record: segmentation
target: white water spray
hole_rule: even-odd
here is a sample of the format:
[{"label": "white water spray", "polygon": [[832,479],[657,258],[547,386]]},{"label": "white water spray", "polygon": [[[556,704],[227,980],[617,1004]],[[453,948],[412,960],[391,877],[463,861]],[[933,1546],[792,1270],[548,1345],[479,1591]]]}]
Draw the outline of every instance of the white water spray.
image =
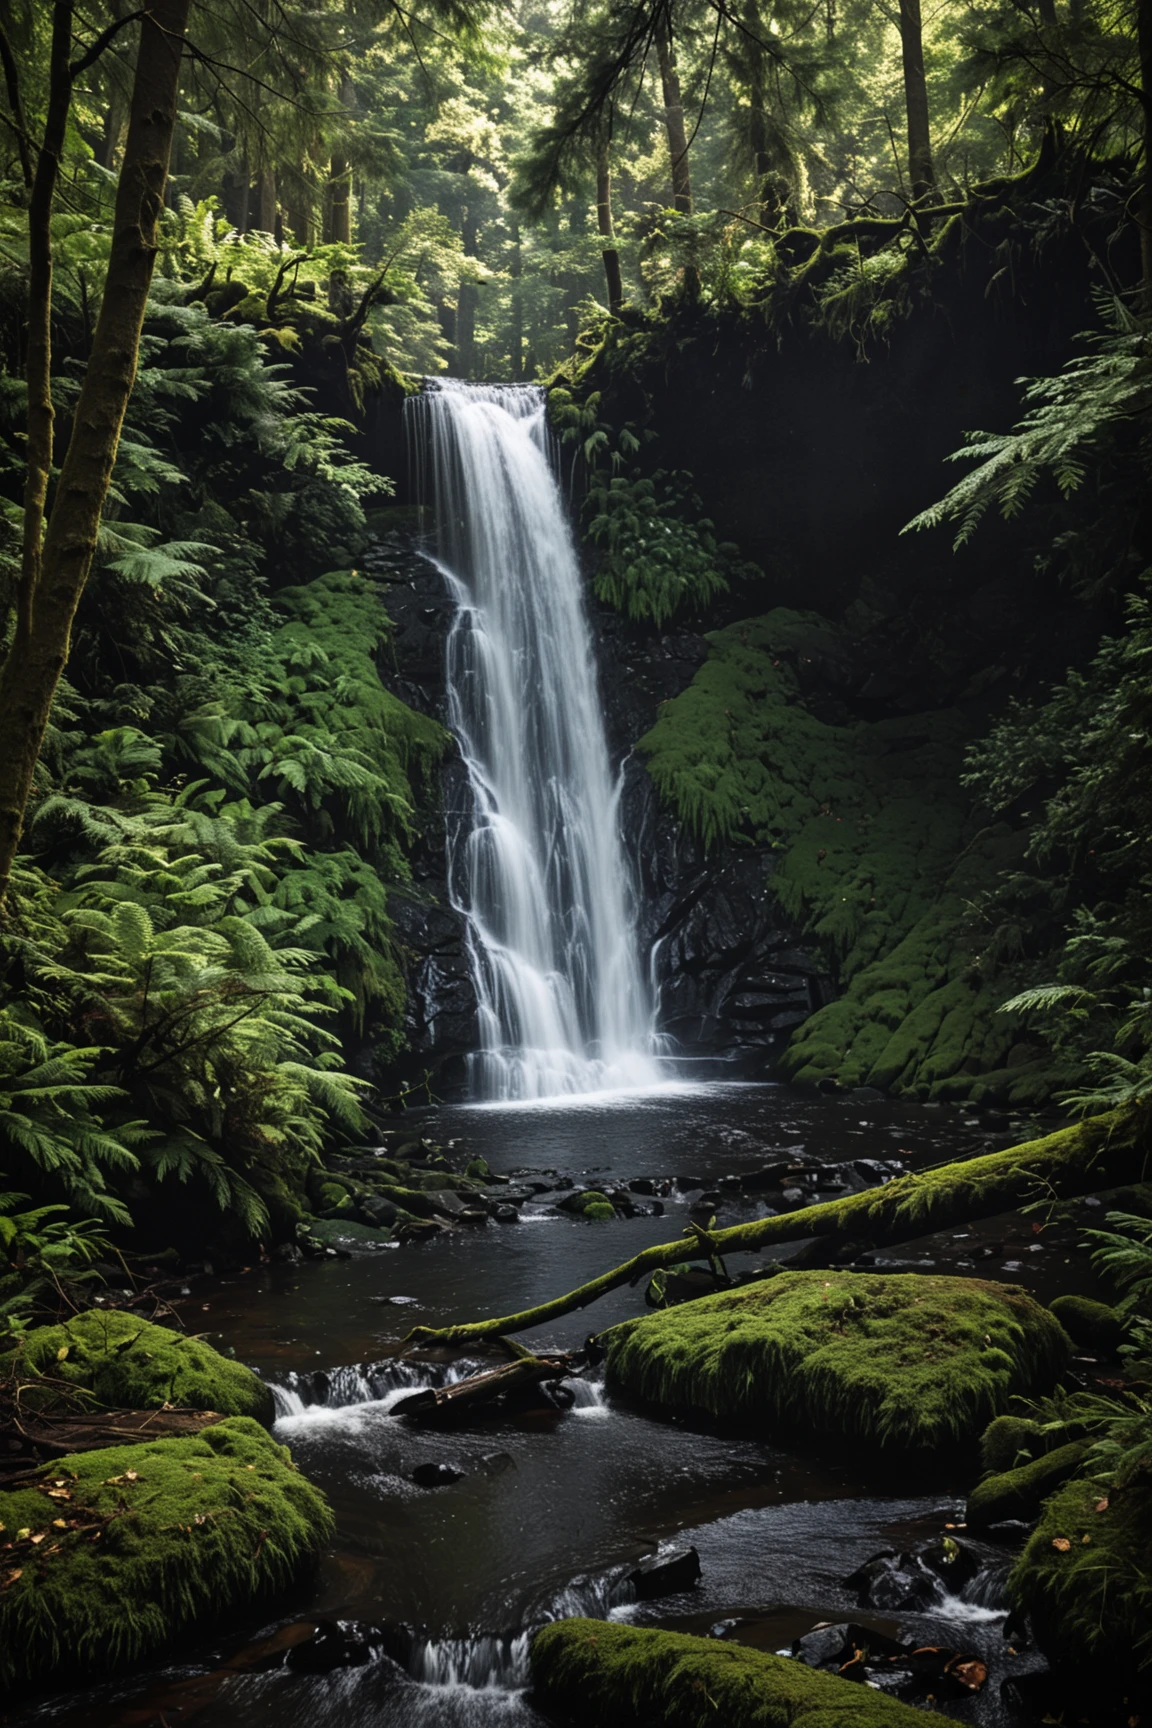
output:
[{"label": "white water spray", "polygon": [[473,1091],[484,1100],[529,1100],[609,1090],[650,1088],[661,1080],[651,1002],[639,962],[629,875],[617,825],[617,788],[611,775],[576,552],[549,457],[544,392],[531,385],[487,386],[432,380],[411,404],[429,473],[443,570],[458,604],[446,655],[449,717],[468,771],[473,804],[449,835],[450,886],[454,902],[468,917],[470,957],[480,1010],[481,1049],[473,1060]]}]

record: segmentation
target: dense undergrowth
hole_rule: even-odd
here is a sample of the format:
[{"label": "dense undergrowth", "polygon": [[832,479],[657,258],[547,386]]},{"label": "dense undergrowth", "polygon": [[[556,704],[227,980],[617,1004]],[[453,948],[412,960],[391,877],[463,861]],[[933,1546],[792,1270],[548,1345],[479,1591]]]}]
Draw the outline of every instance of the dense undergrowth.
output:
[{"label": "dense undergrowth", "polygon": [[[713,564],[675,590],[652,580],[650,539],[631,527],[629,504],[645,480],[652,404],[665,408],[678,357],[710,328],[716,351],[748,349],[747,386],[757,366],[773,381],[770,343],[789,356],[845,351],[877,366],[911,369],[905,388],[923,388],[924,345],[979,308],[993,336],[987,301],[1012,297],[1060,259],[1068,280],[1072,241],[1102,246],[1119,180],[1098,168],[1092,217],[1057,207],[1062,167],[1045,153],[1026,175],[979,188],[962,207],[889,223],[860,220],[820,234],[777,237],[761,298],[713,284],[695,325],[671,303],[660,317],[627,316],[596,329],[556,390],[558,425],[582,429],[593,471],[590,539],[600,548],[598,592],[633,620],[704,627],[709,656],[686,691],[664,704],[641,746],[659,793],[713,855],[735,846],[771,847],[773,892],[823,959],[839,996],[792,1033],[782,1072],[802,1083],[869,1084],[923,1098],[1039,1104],[1061,1094],[1090,1109],[1144,1096],[1149,1079],[1147,658],[1150,639],[1144,482],[1152,433],[1148,322],[1129,295],[1081,293],[1082,333],[1065,367],[1026,385],[1023,416],[1010,432],[970,435],[955,456],[972,470],[908,527],[930,531],[951,520],[968,580],[986,582],[989,563],[1004,588],[1025,559],[1050,591],[1082,609],[1078,662],[1063,679],[1025,682],[1025,695],[999,697],[1023,678],[1005,633],[967,665],[953,640],[966,629],[965,596],[939,601],[921,635],[919,701],[861,699],[860,641],[897,637],[900,604],[889,579],[896,559],[906,560],[909,611],[919,610],[908,540],[865,544],[835,607],[804,612],[772,603],[802,545],[777,544],[772,567],[758,573],[729,552],[731,580],[720,583]],[[760,404],[732,405],[753,449]],[[615,442],[609,417],[627,411],[628,443]],[[695,503],[685,500],[676,533],[691,534]],[[621,502],[609,520],[603,511],[614,487]],[[797,412],[788,398],[770,412]]]},{"label": "dense undergrowth", "polygon": [[[387,911],[388,888],[407,874],[406,855],[445,740],[440,728],[390,695],[376,670],[390,627],[376,588],[353,567],[365,537],[365,504],[392,486],[349,454],[349,425],[318,413],[290,377],[284,347],[162,282],[146,328],[144,355],[97,556],[41,762],[4,930],[0,985],[0,1164],[11,1190],[2,1235],[7,1265],[0,1302],[15,1302],[95,1257],[93,1229],[140,1227],[156,1249],[177,1235],[187,1244],[292,1234],[309,1172],[322,1152],[362,1133],[361,1084],[349,1076],[343,1051],[355,1036],[390,1056],[398,1045],[405,989]],[[15,484],[20,423],[10,418],[4,447],[10,496]],[[32,1220],[25,1197],[74,1209]]]}]

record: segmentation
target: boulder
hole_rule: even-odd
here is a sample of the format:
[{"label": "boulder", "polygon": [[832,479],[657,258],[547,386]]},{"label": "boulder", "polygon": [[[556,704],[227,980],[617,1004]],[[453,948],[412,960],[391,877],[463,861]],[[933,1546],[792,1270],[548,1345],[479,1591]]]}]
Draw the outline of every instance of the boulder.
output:
[{"label": "boulder", "polygon": [[1103,1489],[1099,1482],[1079,1477],[1067,1482],[1046,1500],[1041,1518],[1008,1576],[1007,1595],[1014,1611],[1028,1613],[1036,1641],[1054,1668],[1071,1678],[1092,1676],[1101,1692],[1146,1698],[1152,1679],[1152,1642],[1148,1635],[1152,1597],[1152,1494],[1138,1475],[1124,1491]]},{"label": "boulder", "polygon": [[365,1666],[378,1658],[381,1648],[381,1633],[379,1628],[354,1621],[336,1621],[322,1620],[317,1625],[311,1637],[292,1647],[285,1659],[285,1666],[296,1672],[323,1674],[345,1668]]},{"label": "boulder", "polygon": [[672,1594],[677,1594],[694,1586],[702,1575],[697,1548],[693,1546],[659,1553],[644,1560],[628,1575],[638,1600],[645,1601]]},{"label": "boulder", "polygon": [[906,1274],[797,1271],[622,1323],[603,1334],[609,1382],[663,1407],[700,1410],[716,1417],[761,1418],[764,1428],[856,1440],[867,1446],[924,1452],[971,1441],[1014,1395],[1050,1387],[1070,1358],[1068,1339],[1052,1316],[1018,1288],[973,1279]]},{"label": "boulder", "polygon": [[967,1523],[974,1528],[983,1528],[1009,1520],[1032,1520],[1049,1494],[1077,1473],[1088,1445],[1083,1441],[1070,1441],[1047,1454],[1004,1472],[988,1476],[972,1490],[967,1503]]},{"label": "boulder", "polygon": [[574,1700],[579,1700],[580,1722],[588,1728],[631,1728],[642,1721],[644,1728],[698,1728],[705,1721],[729,1728],[945,1728],[947,1718],[908,1706],[866,1686],[811,1669],[802,1662],[724,1641],[587,1619],[553,1621],[534,1636],[530,1653],[535,1698],[544,1710],[571,1711]]},{"label": "boulder", "polygon": [[1050,1305],[1050,1309],[1078,1347],[1104,1355],[1112,1355],[1123,1340],[1124,1330],[1122,1318],[1115,1309],[1105,1304],[1083,1296],[1068,1294],[1057,1297]]},{"label": "boulder", "polygon": [[36,1328],[0,1360],[0,1378],[15,1370],[26,1376],[35,1371],[91,1393],[96,1403],[108,1409],[155,1409],[167,1404],[253,1418],[270,1426],[274,1416],[273,1392],[252,1370],[226,1357],[201,1340],[126,1314],[92,1309],[62,1324]]},{"label": "boulder", "polygon": [[440,1462],[426,1462],[415,1467],[411,1473],[411,1481],[418,1486],[428,1488],[450,1485],[462,1479],[465,1472],[452,1464]]},{"label": "boulder", "polygon": [[193,1628],[211,1625],[292,1582],[330,1533],[333,1521],[323,1495],[295,1470],[288,1453],[250,1418],[230,1418],[189,1438],[149,1441],[68,1456],[47,1467],[32,1484],[0,1490],[0,1522],[5,1528],[4,1572],[0,1592],[0,1685],[16,1686],[76,1674],[88,1679],[152,1656]]}]

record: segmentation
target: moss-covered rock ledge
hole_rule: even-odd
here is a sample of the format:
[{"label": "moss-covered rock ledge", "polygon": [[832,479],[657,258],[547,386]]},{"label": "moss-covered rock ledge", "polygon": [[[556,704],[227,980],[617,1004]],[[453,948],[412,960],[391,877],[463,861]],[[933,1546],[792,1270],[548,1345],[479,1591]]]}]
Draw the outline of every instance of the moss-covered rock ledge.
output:
[{"label": "moss-covered rock ledge", "polygon": [[241,1417],[223,1421],[194,1437],[148,1442],[64,1457],[45,1469],[33,1483],[0,1491],[0,1689],[78,1673],[106,1674],[156,1653],[196,1623],[216,1623],[222,1614],[286,1586],[330,1533],[332,1519],[323,1495],[295,1470],[289,1455],[255,1421]]},{"label": "moss-covered rock ledge", "polygon": [[603,1335],[610,1382],[664,1407],[698,1410],[717,1417],[761,1418],[772,1428],[917,1452],[972,1441],[1015,1394],[1052,1386],[1071,1356],[1071,1343],[1053,1316],[1017,1288],[973,1279],[919,1274],[785,1272],[763,1283],[724,1292],[614,1327]]},{"label": "moss-covered rock ledge", "polygon": [[274,1399],[268,1386],[252,1370],[224,1356],[203,1341],[123,1313],[89,1310],[62,1324],[34,1329],[14,1350],[0,1356],[0,1377],[16,1376],[26,1382],[41,1374],[91,1396],[94,1404],[110,1409],[157,1409],[167,1404],[251,1418],[270,1426],[274,1413]]},{"label": "moss-covered rock ledge", "polygon": [[1037,1525],[1009,1575],[1007,1593],[1012,1607],[1029,1614],[1036,1640],[1054,1667],[1082,1680],[1085,1668],[1123,1693],[1139,1685],[1145,1700],[1152,1689],[1152,1487],[1145,1473],[1140,1473],[1122,1490],[1082,1476],[1070,1481],[1047,1499]]},{"label": "moss-covered rock ledge", "polygon": [[588,1728],[698,1728],[710,1722],[728,1728],[928,1728],[945,1725],[945,1717],[908,1706],[865,1686],[809,1669],[801,1662],[710,1639],[584,1619],[554,1621],[535,1636],[530,1656],[536,1697],[545,1708],[576,1716]]}]

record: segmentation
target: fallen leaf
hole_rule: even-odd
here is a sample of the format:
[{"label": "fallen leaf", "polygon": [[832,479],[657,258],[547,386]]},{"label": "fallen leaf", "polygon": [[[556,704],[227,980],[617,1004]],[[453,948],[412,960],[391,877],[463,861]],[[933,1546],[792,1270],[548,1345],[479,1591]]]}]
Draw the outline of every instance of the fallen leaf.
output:
[{"label": "fallen leaf", "polygon": [[64,1361],[68,1356],[69,1352],[69,1345],[64,1345],[56,1352],[56,1360],[60,1362]]},{"label": "fallen leaf", "polygon": [[33,1545],[37,1545],[41,1543],[45,1540],[45,1532],[39,1532],[31,1536],[30,1540]]},{"label": "fallen leaf", "polygon": [[1092,1539],[1091,1534],[1087,1533],[1082,1537],[1082,1544],[1086,1545],[1090,1543]]},{"label": "fallen leaf", "polygon": [[1057,1550],[1061,1552],[1069,1552],[1072,1544],[1069,1539],[1061,1536],[1053,1539],[1052,1546]]},{"label": "fallen leaf", "polygon": [[16,1534],[16,1541],[22,1541],[27,1540],[31,1534],[31,1530],[29,1526],[18,1530]]},{"label": "fallen leaf", "polygon": [[22,1568],[16,1568],[9,1572],[6,1576],[4,1580],[5,1585],[13,1583],[22,1576]]},{"label": "fallen leaf", "polygon": [[70,1500],[71,1496],[67,1489],[59,1488],[54,1488],[47,1491],[48,1497],[58,1500]]},{"label": "fallen leaf", "polygon": [[134,1481],[138,1480],[138,1474],[135,1470],[129,1469],[125,1474],[125,1479],[129,1481]]},{"label": "fallen leaf", "polygon": [[53,1520],[53,1527],[60,1529],[67,1529],[67,1524],[66,1520],[58,1518],[58,1519]]},{"label": "fallen leaf", "polygon": [[947,1671],[952,1679],[970,1693],[981,1689],[987,1681],[987,1666],[983,1663],[974,1659],[949,1666]]},{"label": "fallen leaf", "polygon": [[1102,1513],[1108,1510],[1109,1506],[1109,1500],[1105,1497],[1096,1502],[1094,1509],[1097,1514]]}]

